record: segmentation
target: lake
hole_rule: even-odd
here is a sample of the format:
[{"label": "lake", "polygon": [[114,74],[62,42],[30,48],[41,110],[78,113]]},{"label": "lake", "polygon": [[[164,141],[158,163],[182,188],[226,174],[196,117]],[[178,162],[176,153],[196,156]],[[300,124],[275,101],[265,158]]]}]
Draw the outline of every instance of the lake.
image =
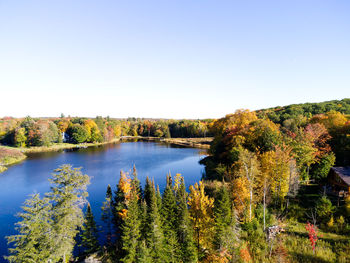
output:
[{"label": "lake", "polygon": [[[191,148],[185,148],[156,142],[140,141],[137,142],[123,142],[95,147],[50,153],[31,154],[24,162],[11,167],[5,172],[0,175],[0,221],[1,225],[0,234],[0,255],[7,254],[7,243],[5,236],[15,233],[14,224],[19,219],[14,215],[20,211],[21,206],[29,195],[35,192],[43,194],[48,191],[50,186],[48,181],[54,169],[63,164],[71,164],[75,167],[82,167],[83,174],[88,174],[91,178],[91,183],[88,187],[89,196],[88,199],[91,205],[96,221],[100,223],[101,207],[104,200],[107,187],[109,183],[114,191],[119,179],[120,170],[126,171],[130,171],[135,163],[138,173],[138,177],[144,187],[146,177],[154,178],[155,183],[159,185],[161,192],[164,188],[166,183],[166,175],[169,171],[173,175],[180,172],[184,177],[187,188],[190,185],[200,180],[205,167],[199,165],[199,161],[203,156],[203,150]],[[0,262],[6,262],[1,256]]]}]

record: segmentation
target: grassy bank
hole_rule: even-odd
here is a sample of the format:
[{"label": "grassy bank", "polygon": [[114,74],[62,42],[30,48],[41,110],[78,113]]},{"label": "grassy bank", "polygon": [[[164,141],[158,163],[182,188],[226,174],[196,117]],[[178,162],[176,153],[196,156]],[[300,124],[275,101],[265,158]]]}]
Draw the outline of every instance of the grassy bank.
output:
[{"label": "grassy bank", "polygon": [[165,138],[160,140],[165,142],[178,145],[191,147],[205,149],[209,149],[210,147],[210,143],[212,142],[213,138],[209,137],[204,137],[206,138]]},{"label": "grassy bank", "polygon": [[102,145],[117,142],[121,139],[116,139],[108,142],[94,143],[70,144],[71,143],[56,143],[50,146],[29,147],[16,148],[22,152],[25,153],[32,153],[47,152],[51,152],[58,151],[66,149],[83,148],[89,147]]},{"label": "grassy bank", "polygon": [[7,171],[7,166],[17,163],[25,159],[26,157],[25,153],[24,155],[20,150],[14,148],[4,147],[0,147],[0,173],[5,171],[6,169]]},{"label": "grassy bank", "polygon": [[127,139],[125,140],[135,139],[139,139],[153,141],[158,141],[177,145],[182,146],[197,148],[204,149],[208,149],[210,148],[210,144],[213,140],[213,138],[211,137],[197,138],[166,138],[152,137],[132,136],[124,136],[120,139]]}]

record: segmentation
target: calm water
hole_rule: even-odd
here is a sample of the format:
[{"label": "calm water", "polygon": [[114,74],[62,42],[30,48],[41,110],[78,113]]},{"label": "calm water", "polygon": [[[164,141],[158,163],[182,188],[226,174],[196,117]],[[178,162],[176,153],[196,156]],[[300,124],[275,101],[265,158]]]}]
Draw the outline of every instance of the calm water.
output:
[{"label": "calm water", "polygon": [[[169,171],[174,175],[179,172],[184,176],[187,187],[200,179],[204,168],[198,162],[203,156],[200,149],[174,147],[169,145],[153,142],[125,142],[121,143],[57,153],[36,154],[31,156],[24,162],[9,168],[6,172],[0,174],[0,221],[1,225],[0,234],[0,255],[7,254],[7,243],[5,236],[14,233],[14,223],[19,220],[14,215],[19,212],[21,206],[29,194],[36,192],[43,194],[49,190],[49,184],[48,180],[52,171],[60,165],[69,163],[76,167],[83,167],[82,171],[91,177],[91,183],[88,188],[89,198],[96,221],[99,222],[100,214],[100,208],[105,197],[107,185],[111,184],[113,191],[119,179],[120,170],[130,171],[134,163],[138,171],[138,177],[144,186],[146,175],[154,179],[156,184],[159,184],[161,191],[165,185],[165,176]],[[5,262],[1,255],[0,262]]]}]

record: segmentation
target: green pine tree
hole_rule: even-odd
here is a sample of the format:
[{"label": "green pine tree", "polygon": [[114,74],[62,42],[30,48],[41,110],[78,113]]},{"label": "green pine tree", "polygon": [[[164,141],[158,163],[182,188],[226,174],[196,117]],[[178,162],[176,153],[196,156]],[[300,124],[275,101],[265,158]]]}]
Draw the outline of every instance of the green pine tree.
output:
[{"label": "green pine tree", "polygon": [[106,234],[107,246],[111,246],[112,242],[112,237],[114,217],[115,212],[114,210],[115,208],[113,204],[113,198],[112,191],[110,185],[108,185],[107,188],[105,200],[101,208],[102,211],[101,218],[104,223],[104,231]]},{"label": "green pine tree", "polygon": [[[157,203],[158,211],[161,211],[162,201],[162,197],[160,192],[159,185],[157,185],[156,190],[156,195]],[[153,180],[153,184],[154,186],[154,182]]]},{"label": "green pine tree", "polygon": [[136,262],[141,263],[152,263],[153,261],[152,256],[151,258],[150,252],[147,246],[146,247],[146,242],[143,238],[140,243],[139,248],[137,254],[137,258]]},{"label": "green pine tree", "polygon": [[74,239],[78,232],[78,228],[82,227],[84,220],[84,215],[82,209],[82,205],[86,203],[87,191],[87,186],[90,180],[88,175],[83,175],[79,168],[72,169],[71,165],[63,165],[54,171],[53,177],[49,180],[52,184],[51,191],[48,196],[53,205],[52,209],[53,211],[53,232],[51,235],[54,245],[53,249],[51,253],[50,259],[55,262],[61,261],[65,263],[70,259],[75,243],[75,239]]},{"label": "green pine tree", "polygon": [[139,202],[141,205],[141,201],[143,197],[143,193],[140,181],[139,182],[137,170],[135,165],[133,165],[133,170],[132,174],[133,176],[132,181],[132,185],[136,190],[138,193],[139,198]]},{"label": "green pine tree", "polygon": [[148,176],[146,178],[146,183],[144,193],[144,200],[148,208],[150,206],[152,191],[152,187],[153,189],[152,183]]},{"label": "green pine tree", "polygon": [[223,242],[223,238],[224,234],[227,230],[231,222],[232,217],[231,208],[231,203],[228,192],[225,186],[222,186],[216,195],[216,197],[214,202],[214,206],[215,228],[215,233],[214,242],[217,249],[222,249]]},{"label": "green pine tree", "polygon": [[172,184],[171,174],[167,175],[167,182],[166,187],[163,193],[162,204],[161,208],[162,222],[162,226],[164,235],[166,255],[167,255],[167,262],[176,262],[180,259],[179,250],[179,244],[177,239],[176,226],[177,215],[176,214],[177,211],[174,190]]},{"label": "green pine tree", "polygon": [[9,256],[5,258],[10,262],[22,263],[27,262],[46,262],[50,255],[51,248],[52,246],[50,234],[51,230],[51,206],[47,198],[41,199],[40,198],[39,194],[33,194],[30,198],[25,201],[25,205],[22,207],[23,211],[17,215],[23,220],[15,224],[17,225],[16,229],[19,233],[16,235],[8,236],[7,239],[9,244],[13,243],[13,248],[9,248]]},{"label": "green pine tree", "polygon": [[226,257],[228,257],[231,262],[236,262],[239,260],[237,250],[239,246],[239,234],[240,230],[238,224],[237,215],[236,215],[226,187],[223,185],[218,192],[215,199],[214,204],[215,230],[214,242],[215,246],[218,251],[226,251]]},{"label": "green pine tree", "polygon": [[198,259],[196,246],[194,242],[193,235],[193,230],[189,216],[188,208],[187,203],[187,194],[185,185],[183,177],[178,174],[177,173],[175,183],[176,181],[175,188],[177,208],[176,215],[177,215],[176,224],[178,239],[180,246],[180,254],[182,262],[187,262],[191,263],[193,262],[197,262]]},{"label": "green pine tree", "polygon": [[147,246],[150,250],[150,254],[152,258],[153,262],[164,262],[165,260],[164,240],[161,225],[161,221],[157,203],[157,197],[155,188],[153,183],[147,177],[145,189],[145,195],[150,199],[146,199],[147,207],[147,218],[145,227],[146,239]]},{"label": "green pine tree", "polygon": [[91,209],[90,205],[88,202],[87,210],[85,216],[85,221],[82,227],[81,240],[81,246],[82,246],[84,250],[84,254],[89,255],[98,251],[99,250],[98,233],[97,228]]},{"label": "green pine tree", "polygon": [[138,251],[141,245],[141,223],[142,225],[141,212],[139,202],[140,196],[139,198],[140,191],[139,182],[135,174],[131,182],[131,189],[130,198],[127,203],[127,211],[126,216],[123,220],[121,228],[122,232],[121,239],[122,248],[123,252],[123,258],[120,260],[125,263],[131,263],[137,261]]},{"label": "green pine tree", "polygon": [[122,227],[123,220],[121,216],[121,213],[127,209],[126,202],[126,198],[125,194],[122,189],[124,184],[126,183],[125,181],[127,178],[127,174],[126,174],[122,171],[120,171],[120,179],[117,185],[117,188],[114,194],[113,211],[113,221],[115,228],[116,244],[116,257],[118,257],[122,255],[122,245],[121,241]]}]

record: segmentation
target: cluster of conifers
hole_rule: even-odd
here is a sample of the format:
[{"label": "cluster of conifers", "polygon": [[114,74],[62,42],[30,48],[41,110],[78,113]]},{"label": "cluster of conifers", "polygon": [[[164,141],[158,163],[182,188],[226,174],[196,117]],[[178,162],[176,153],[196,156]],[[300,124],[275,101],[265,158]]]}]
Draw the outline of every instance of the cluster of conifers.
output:
[{"label": "cluster of conifers", "polygon": [[79,169],[73,169],[68,164],[56,169],[51,180],[52,185],[51,190],[43,199],[37,193],[26,201],[17,229],[20,234],[7,237],[13,247],[9,249],[11,255],[6,258],[11,262],[27,262],[31,259],[35,262],[66,262],[76,256],[83,258],[93,255],[104,262],[196,262],[200,260],[216,260],[221,257],[231,259],[238,257],[239,242],[236,221],[229,196],[225,187],[221,187],[215,195],[215,199],[205,194],[203,182],[190,187],[190,193],[187,193],[183,177],[179,173],[173,178],[168,174],[166,186],[162,194],[154,182],[147,178],[144,191],[141,187],[135,167],[132,171],[132,175],[122,172],[115,192],[108,186],[105,200],[102,207],[102,232],[98,230],[89,204],[83,216],[83,208],[87,195],[86,188],[89,182],[89,177],[82,174]]}]

